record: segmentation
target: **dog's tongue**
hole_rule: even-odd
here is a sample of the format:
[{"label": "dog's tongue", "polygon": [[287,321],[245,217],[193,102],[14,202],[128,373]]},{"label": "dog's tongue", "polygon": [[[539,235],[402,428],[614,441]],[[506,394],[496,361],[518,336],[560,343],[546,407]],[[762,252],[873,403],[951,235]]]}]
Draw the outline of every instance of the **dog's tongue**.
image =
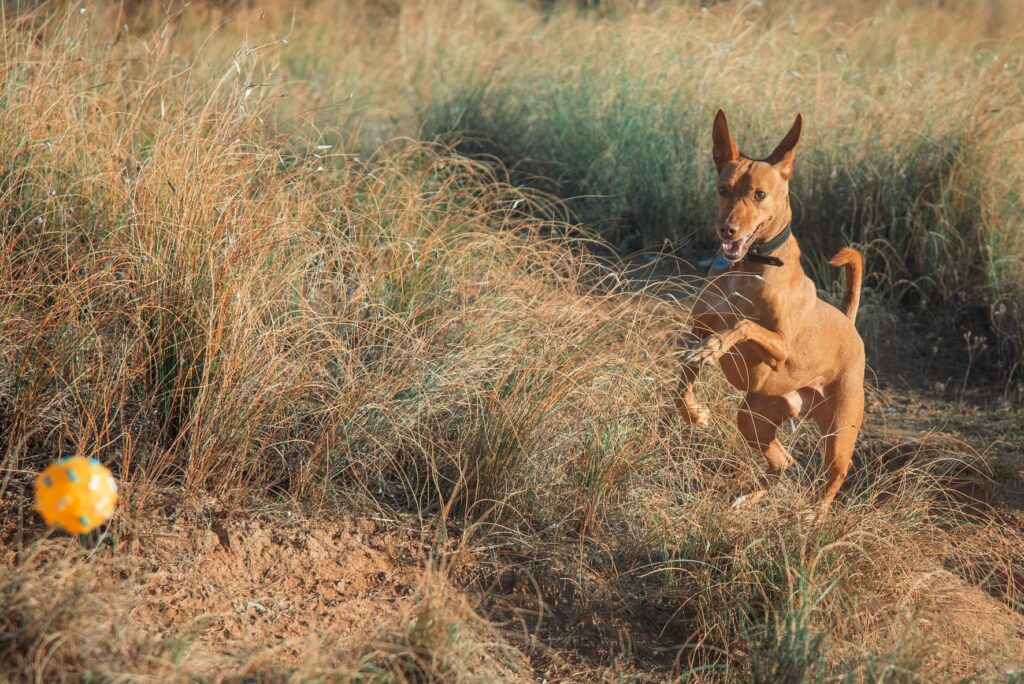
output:
[{"label": "dog's tongue", "polygon": [[724,251],[729,254],[734,254],[738,252],[741,246],[741,240],[733,240],[733,241],[722,242]]}]

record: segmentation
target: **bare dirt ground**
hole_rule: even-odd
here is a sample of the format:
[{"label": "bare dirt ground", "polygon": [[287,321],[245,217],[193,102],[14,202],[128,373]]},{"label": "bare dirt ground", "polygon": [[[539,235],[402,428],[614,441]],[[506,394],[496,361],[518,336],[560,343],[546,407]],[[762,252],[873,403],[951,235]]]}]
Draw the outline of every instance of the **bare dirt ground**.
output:
[{"label": "bare dirt ground", "polygon": [[267,517],[263,519],[222,519],[208,527],[187,523],[158,528],[140,539],[139,552],[142,558],[135,581],[145,597],[134,616],[142,622],[167,627],[186,625],[206,615],[205,636],[223,643],[256,643],[278,651],[284,664],[296,665],[301,652],[287,642],[314,639],[326,632],[344,640],[372,629],[410,598],[416,579],[414,559],[405,557],[393,534],[382,532],[371,520],[306,521],[301,523]]}]

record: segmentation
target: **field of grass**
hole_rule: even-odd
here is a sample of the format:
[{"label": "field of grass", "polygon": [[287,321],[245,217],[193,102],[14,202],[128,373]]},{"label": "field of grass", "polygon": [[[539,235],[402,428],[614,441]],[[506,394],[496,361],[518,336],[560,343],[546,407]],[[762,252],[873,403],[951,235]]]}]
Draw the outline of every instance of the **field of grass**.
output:
[{"label": "field of grass", "polygon": [[[1020,370],[1024,360],[1024,147],[1024,21],[1012,2],[717,3],[311,2],[4,4],[0,89],[0,421],[6,441],[0,478],[0,678],[13,681],[1021,681],[1024,536],[1020,531]],[[853,242],[870,256],[864,322],[872,368],[905,356],[910,374],[929,366],[905,333],[897,351],[886,337],[913,316],[915,334],[938,336],[933,355],[966,355],[993,381],[979,388],[965,366],[936,406],[962,418],[900,424],[925,381],[901,393],[875,381],[855,469],[827,521],[809,526],[799,519],[821,481],[818,435],[805,426],[783,437],[802,464],[756,509],[732,511],[732,492],[762,471],[733,425],[737,396],[717,371],[705,371],[697,393],[715,409],[710,429],[696,430],[667,419],[676,383],[671,352],[686,335],[691,278],[638,280],[630,263],[606,256],[623,237],[688,254],[704,248],[713,209],[710,121],[717,106],[728,110],[743,151],[765,155],[799,109],[807,117],[795,182],[796,232],[826,297],[837,288],[823,264],[837,246]],[[98,457],[119,477],[123,501],[105,533],[78,540],[46,530],[30,508],[33,473],[66,452]]]},{"label": "field of grass", "polygon": [[914,304],[933,312],[946,308],[972,309],[988,322],[1006,373],[1019,370],[1024,306],[1022,187],[1024,183],[1024,102],[1021,59],[1024,24],[1010,3],[825,3],[748,3],[725,3],[696,12],[690,5],[656,7],[640,13],[558,13],[543,19],[528,9],[500,22],[489,12],[473,13],[422,51],[438,56],[417,87],[424,135],[457,142],[463,153],[497,155],[525,182],[535,176],[553,179],[560,194],[580,198],[573,205],[584,218],[599,224],[607,237],[636,236],[641,244],[659,248],[666,237],[681,246],[706,241],[714,204],[714,167],[710,163],[709,115],[722,106],[739,132],[740,149],[756,157],[767,156],[800,110],[807,120],[795,185],[795,229],[823,286],[835,279],[824,261],[842,245],[854,243],[867,252],[870,291],[888,303]]}]

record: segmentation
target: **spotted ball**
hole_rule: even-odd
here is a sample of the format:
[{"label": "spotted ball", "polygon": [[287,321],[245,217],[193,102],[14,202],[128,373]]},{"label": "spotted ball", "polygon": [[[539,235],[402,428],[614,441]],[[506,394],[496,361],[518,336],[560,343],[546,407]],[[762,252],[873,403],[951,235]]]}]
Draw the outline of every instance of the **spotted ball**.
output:
[{"label": "spotted ball", "polygon": [[117,484],[110,471],[96,460],[80,456],[63,458],[50,465],[37,476],[35,483],[35,507],[47,524],[74,534],[84,534],[104,523],[112,516],[117,500]]}]

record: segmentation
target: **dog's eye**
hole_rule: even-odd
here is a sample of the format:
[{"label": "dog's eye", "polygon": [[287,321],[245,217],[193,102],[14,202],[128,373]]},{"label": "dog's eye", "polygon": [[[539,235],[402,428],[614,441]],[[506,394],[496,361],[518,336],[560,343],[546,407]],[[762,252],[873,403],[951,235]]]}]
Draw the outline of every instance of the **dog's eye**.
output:
[{"label": "dog's eye", "polygon": [[754,198],[759,201],[764,199],[766,198],[766,194],[765,192],[761,190],[757,190],[754,194]]},{"label": "dog's eye", "polygon": [[723,185],[718,187],[718,193],[723,196],[725,196],[727,192],[727,188]]}]

